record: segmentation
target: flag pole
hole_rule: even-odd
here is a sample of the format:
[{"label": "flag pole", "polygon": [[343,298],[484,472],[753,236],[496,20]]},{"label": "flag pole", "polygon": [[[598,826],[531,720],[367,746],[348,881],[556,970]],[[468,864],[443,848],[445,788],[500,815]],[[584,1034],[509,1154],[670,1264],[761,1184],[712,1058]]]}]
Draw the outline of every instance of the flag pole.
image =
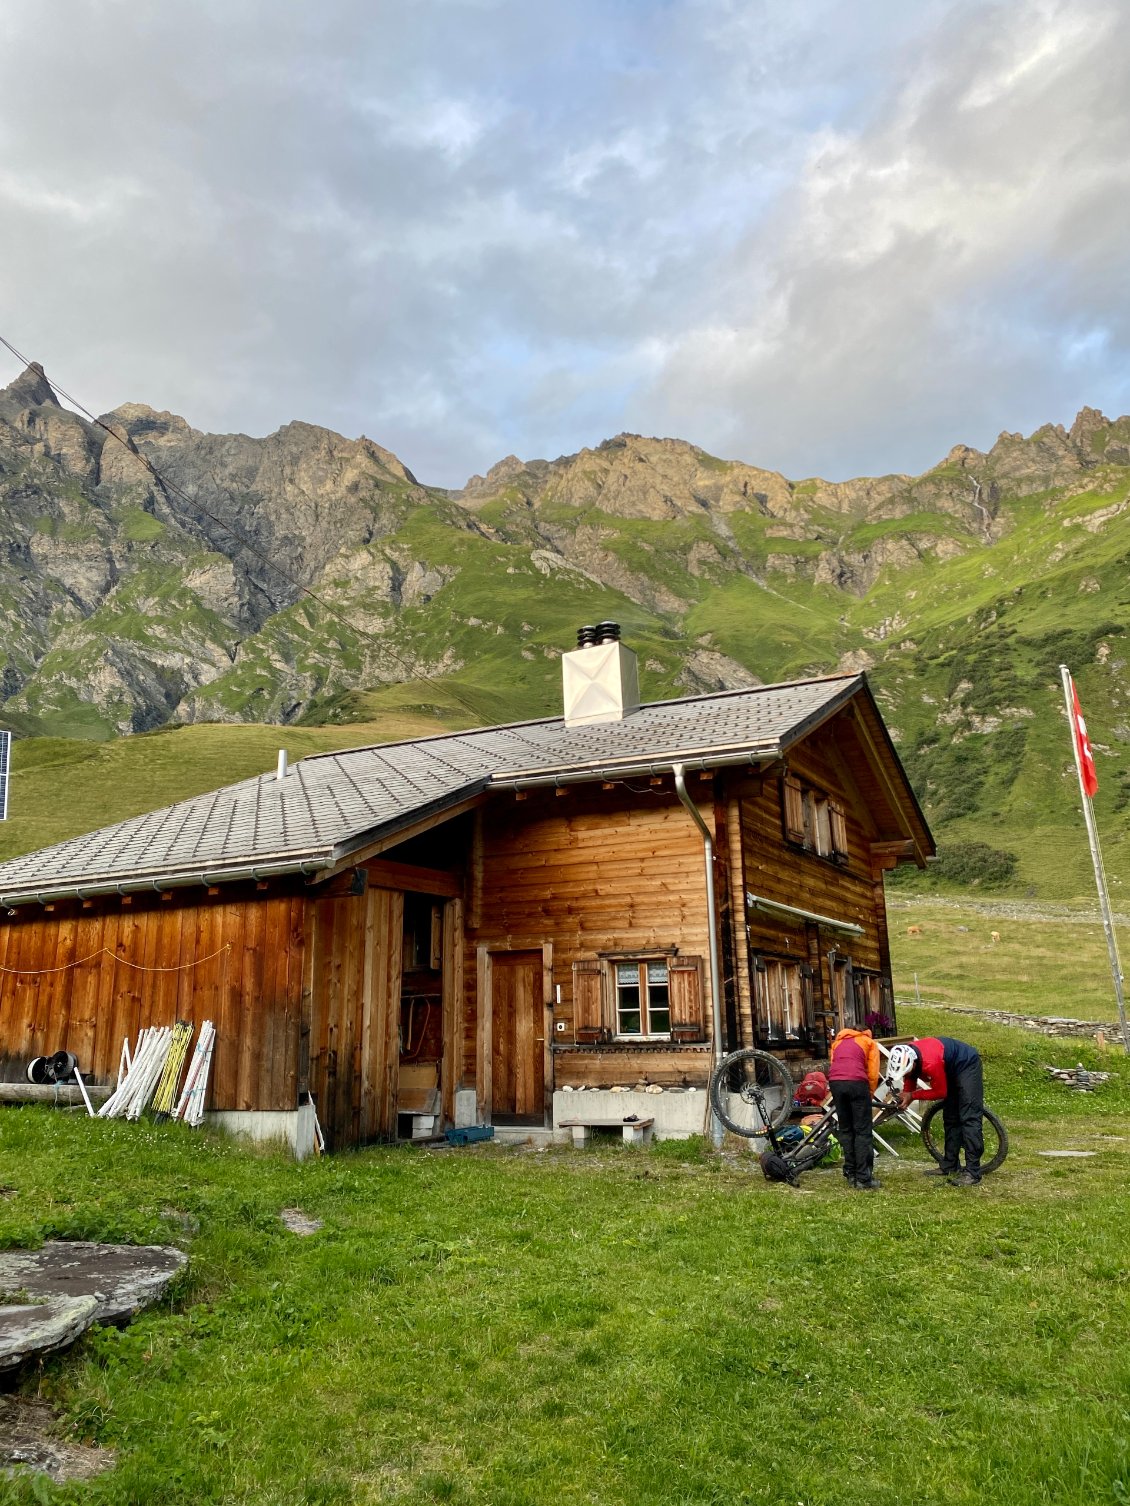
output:
[{"label": "flag pole", "polygon": [[1128,1026],[1123,987],[1123,978],[1098,836],[1091,799],[1086,790],[1083,767],[1080,755],[1080,725],[1076,718],[1073,682],[1067,666],[1060,665],[1069,725],[1072,731],[1072,745],[1095,876],[1101,913],[1110,962],[1124,1049],[1130,1055],[1130,1030]]}]

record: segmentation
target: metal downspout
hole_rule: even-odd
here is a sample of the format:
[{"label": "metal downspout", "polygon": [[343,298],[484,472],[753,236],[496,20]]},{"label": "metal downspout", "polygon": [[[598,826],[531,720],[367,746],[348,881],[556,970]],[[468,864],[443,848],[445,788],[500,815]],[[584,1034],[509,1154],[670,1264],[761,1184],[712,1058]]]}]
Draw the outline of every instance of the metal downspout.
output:
[{"label": "metal downspout", "polygon": [[[686,788],[684,764],[676,763],[671,766],[678,797],[700,830],[703,839],[706,882],[712,1003],[712,1018],[715,1068],[724,1053],[723,1048],[721,1020],[721,976],[717,930],[717,912],[713,861],[714,847],[710,831]],[[722,1145],[723,1127],[711,1104],[711,1125],[712,1141],[716,1149]]]}]

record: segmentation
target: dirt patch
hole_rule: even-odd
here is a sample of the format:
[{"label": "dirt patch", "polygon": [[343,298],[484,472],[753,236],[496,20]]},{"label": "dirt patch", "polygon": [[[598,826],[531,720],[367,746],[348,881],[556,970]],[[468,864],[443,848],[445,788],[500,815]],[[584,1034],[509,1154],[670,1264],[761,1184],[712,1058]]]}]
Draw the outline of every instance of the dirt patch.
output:
[{"label": "dirt patch", "polygon": [[42,1399],[0,1394],[0,1477],[9,1477],[27,1471],[47,1474],[55,1483],[84,1482],[114,1466],[115,1452],[67,1440],[60,1436],[62,1424],[50,1405]]},{"label": "dirt patch", "polygon": [[300,1236],[309,1236],[319,1231],[323,1226],[323,1220],[308,1216],[300,1208],[285,1208],[278,1213],[280,1220],[289,1231]]}]

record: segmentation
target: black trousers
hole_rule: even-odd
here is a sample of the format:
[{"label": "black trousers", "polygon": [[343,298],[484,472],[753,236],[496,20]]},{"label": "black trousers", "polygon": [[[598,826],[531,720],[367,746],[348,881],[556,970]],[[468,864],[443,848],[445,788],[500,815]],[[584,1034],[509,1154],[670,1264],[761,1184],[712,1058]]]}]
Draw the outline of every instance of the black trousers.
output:
[{"label": "black trousers", "polygon": [[831,1081],[830,1087],[839,1123],[837,1135],[843,1148],[844,1160],[844,1176],[850,1181],[868,1182],[873,1178],[874,1146],[872,1131],[872,1105],[870,1088],[866,1081]]},{"label": "black trousers", "polygon": [[947,1069],[948,1092],[943,1102],[944,1148],[943,1171],[959,1170],[959,1153],[964,1148],[966,1170],[980,1177],[980,1165],[984,1149],[982,1124],[983,1106],[983,1064],[978,1060],[955,1070]]}]

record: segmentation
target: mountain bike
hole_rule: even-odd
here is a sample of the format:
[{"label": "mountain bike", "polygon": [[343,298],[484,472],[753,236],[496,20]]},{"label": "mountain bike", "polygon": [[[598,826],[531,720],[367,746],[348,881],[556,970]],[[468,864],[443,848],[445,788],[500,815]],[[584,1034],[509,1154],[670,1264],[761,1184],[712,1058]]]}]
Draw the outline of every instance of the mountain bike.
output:
[{"label": "mountain bike", "polygon": [[[822,1109],[820,1119],[796,1137],[783,1128],[793,1109],[793,1080],[784,1061],[759,1048],[743,1048],[722,1058],[712,1074],[709,1091],[711,1104],[721,1123],[732,1132],[746,1138],[771,1138],[775,1150],[798,1172],[814,1168],[827,1155],[839,1125],[834,1105],[830,1102]],[[921,1138],[930,1156],[940,1164],[944,1157],[944,1127],[941,1115],[943,1101],[931,1101],[921,1114],[913,1106],[904,1112],[884,1082],[873,1102],[873,1127],[897,1120]],[[985,1152],[980,1169],[983,1175],[998,1169],[1008,1154],[1008,1134],[1002,1122],[992,1110],[983,1107]],[[899,1152],[879,1136],[881,1146],[896,1158]]]}]

